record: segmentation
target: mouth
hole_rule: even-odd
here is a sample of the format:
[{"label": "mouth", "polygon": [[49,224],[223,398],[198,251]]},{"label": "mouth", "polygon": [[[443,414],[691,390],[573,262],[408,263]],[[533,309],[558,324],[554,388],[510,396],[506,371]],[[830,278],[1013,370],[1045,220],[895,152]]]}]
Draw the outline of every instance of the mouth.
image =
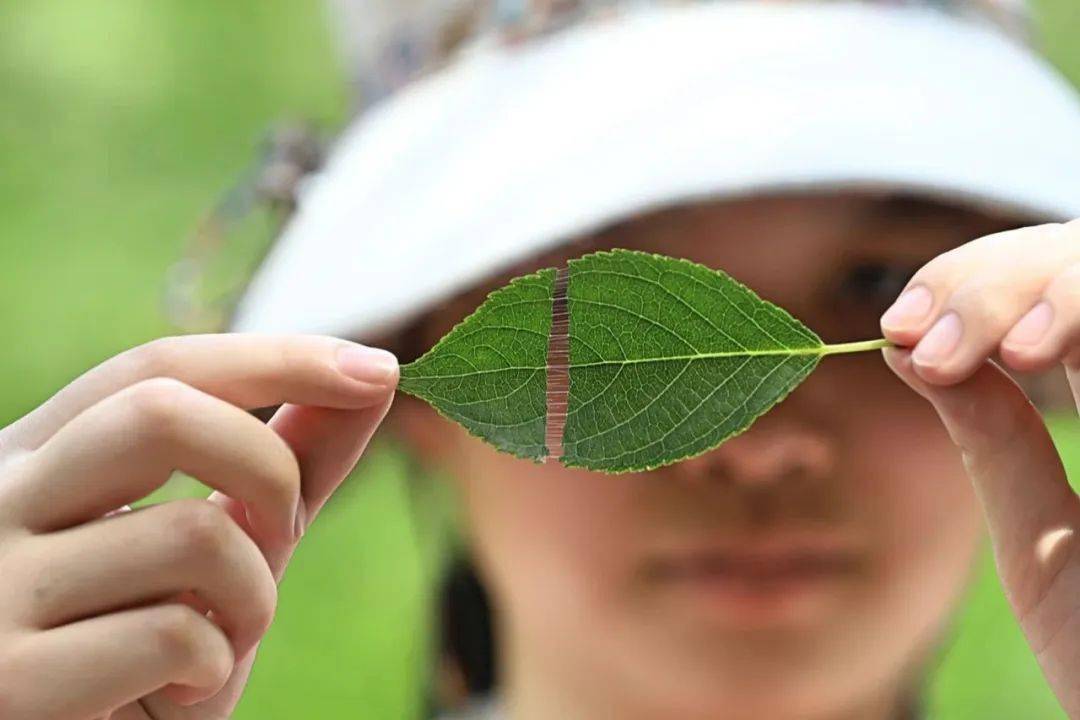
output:
[{"label": "mouth", "polygon": [[865,569],[865,557],[851,541],[834,535],[816,534],[771,534],[766,537],[729,538],[722,541],[702,541],[658,553],[649,564],[648,577],[680,604],[706,613],[714,619],[741,627],[765,626],[813,621],[836,606]]}]

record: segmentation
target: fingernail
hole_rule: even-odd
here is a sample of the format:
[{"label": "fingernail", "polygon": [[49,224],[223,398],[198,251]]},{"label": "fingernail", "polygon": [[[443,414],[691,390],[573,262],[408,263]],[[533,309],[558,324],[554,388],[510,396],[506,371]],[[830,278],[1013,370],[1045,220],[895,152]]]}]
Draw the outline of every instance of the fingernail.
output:
[{"label": "fingernail", "polygon": [[1023,316],[1006,336],[1004,343],[1018,345],[1034,345],[1040,342],[1046,335],[1054,319],[1053,307],[1047,301],[1041,301]]},{"label": "fingernail", "polygon": [[396,357],[386,350],[355,344],[344,346],[338,350],[336,359],[339,370],[345,375],[353,379],[375,384],[390,384],[398,373],[398,362]]},{"label": "fingernail", "polygon": [[944,359],[953,352],[959,343],[963,330],[961,318],[956,312],[952,311],[941,317],[918,343],[913,353],[913,360],[920,365],[932,365]]},{"label": "fingernail", "polygon": [[889,327],[898,328],[914,324],[926,317],[933,305],[933,297],[929,289],[922,285],[918,285],[907,290],[900,295],[894,303],[883,315],[881,319],[881,325]]},{"label": "fingernail", "polygon": [[307,515],[306,504],[302,495],[298,498],[298,502],[294,520],[294,541],[298,541],[302,538],[307,526]]}]

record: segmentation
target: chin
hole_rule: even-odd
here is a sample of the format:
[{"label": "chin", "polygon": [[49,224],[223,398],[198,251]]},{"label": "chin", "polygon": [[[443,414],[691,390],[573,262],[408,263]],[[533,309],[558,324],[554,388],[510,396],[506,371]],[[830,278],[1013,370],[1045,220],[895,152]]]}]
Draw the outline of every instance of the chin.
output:
[{"label": "chin", "polygon": [[763,717],[772,720],[824,720],[846,714],[861,717],[873,702],[880,702],[883,689],[898,685],[906,663],[872,652],[874,644],[864,640],[874,634],[866,633],[862,642],[852,642],[853,633],[831,623],[817,626],[754,626],[739,630],[669,629],[664,639],[651,632],[650,648],[625,655],[649,660],[624,665],[625,671],[636,676],[635,683],[656,699],[655,707],[669,709],[656,717],[678,717],[687,720],[758,720]]},{"label": "chin", "polygon": [[837,717],[863,715],[858,711],[870,705],[874,693],[858,694],[854,686],[838,678],[825,678],[819,673],[801,673],[794,671],[755,674],[744,671],[726,673],[716,668],[711,675],[711,683],[706,680],[691,684],[684,681],[664,690],[665,699],[656,705],[666,709],[656,717],[677,717],[683,720],[759,720],[826,720]]}]

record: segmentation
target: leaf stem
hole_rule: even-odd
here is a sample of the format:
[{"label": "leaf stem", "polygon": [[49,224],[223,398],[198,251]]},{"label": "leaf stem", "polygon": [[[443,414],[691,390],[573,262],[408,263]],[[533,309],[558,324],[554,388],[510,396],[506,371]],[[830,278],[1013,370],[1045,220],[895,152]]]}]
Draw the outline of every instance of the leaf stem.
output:
[{"label": "leaf stem", "polygon": [[854,353],[871,351],[893,346],[893,343],[885,339],[878,339],[874,340],[861,341],[827,345],[823,348],[822,355]]}]

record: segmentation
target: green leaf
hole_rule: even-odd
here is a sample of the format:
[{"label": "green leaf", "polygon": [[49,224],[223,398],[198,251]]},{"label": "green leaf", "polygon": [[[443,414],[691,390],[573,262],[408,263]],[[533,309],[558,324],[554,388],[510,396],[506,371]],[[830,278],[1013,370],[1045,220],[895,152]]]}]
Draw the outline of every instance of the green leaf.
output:
[{"label": "green leaf", "polygon": [[[555,433],[555,450],[564,465],[608,472],[638,471],[662,466],[705,452],[744,430],[799,385],[827,354],[873,350],[889,345],[885,340],[829,345],[784,309],[764,300],[726,274],[689,261],[628,250],[598,252],[570,261],[568,271],[547,270],[517,279],[496,292],[417,361],[402,367],[400,388],[429,402],[440,412],[503,451],[539,461],[550,455],[544,434]],[[567,369],[554,350],[559,342],[568,346],[569,387],[551,392]],[[569,315],[568,333],[561,339],[557,332],[567,324],[551,318],[562,313],[563,302]]]},{"label": "green leaf", "polygon": [[746,427],[805,379],[819,362],[824,345],[819,337],[781,308],[764,301],[729,276],[687,261],[633,252],[600,253],[570,262],[568,303],[570,316],[570,393],[562,461],[568,465],[620,471],[655,467],[704,452]]},{"label": "green leaf", "polygon": [[492,293],[478,309],[454,328],[421,358],[401,368],[399,389],[427,401],[446,417],[457,422],[498,449],[525,458],[540,460],[548,455],[545,445],[547,347],[552,324],[551,313],[556,270],[546,269],[537,273],[512,280],[507,286]]}]

